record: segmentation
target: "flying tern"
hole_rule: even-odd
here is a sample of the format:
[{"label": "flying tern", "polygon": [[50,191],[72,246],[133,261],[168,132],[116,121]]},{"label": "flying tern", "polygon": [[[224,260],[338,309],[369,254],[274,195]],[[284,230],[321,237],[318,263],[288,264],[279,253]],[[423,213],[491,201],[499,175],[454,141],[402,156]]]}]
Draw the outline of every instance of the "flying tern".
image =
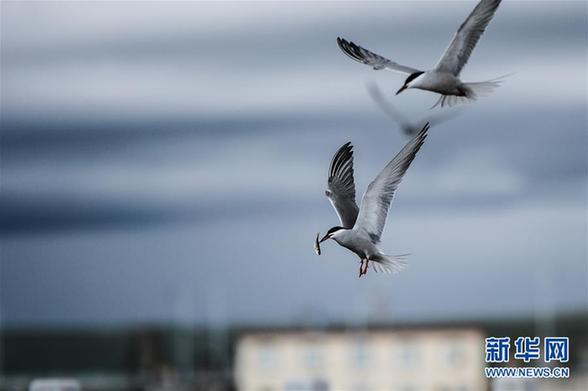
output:
[{"label": "flying tern", "polygon": [[403,133],[408,136],[413,136],[427,123],[431,126],[445,122],[457,116],[459,112],[454,109],[450,111],[445,111],[435,114],[429,115],[417,121],[411,120],[408,118],[389,101],[383,94],[380,88],[375,83],[371,83],[366,86],[371,97],[381,109],[385,113],[398,125]]},{"label": "flying tern", "polygon": [[[329,229],[320,242],[332,239],[342,246],[355,253],[360,259],[359,277],[367,273],[369,261],[373,262],[374,270],[388,273],[392,272],[396,273],[404,267],[406,255],[399,255],[393,256],[384,254],[379,247],[388,212],[396,190],[408,168],[423,144],[429,128],[427,123],[402,149],[385,167],[369,185],[363,197],[360,209],[356,204],[353,164],[353,148],[350,142],[341,146],[332,159],[329,170],[328,187],[325,192],[340,219],[341,225]],[[317,243],[314,248],[320,255],[320,248]]]},{"label": "flying tern", "polygon": [[466,64],[473,50],[499,6],[501,0],[481,0],[458,29],[453,39],[434,68],[430,70],[422,71],[409,66],[401,65],[342,38],[337,38],[337,42],[342,51],[355,61],[371,66],[375,71],[384,69],[409,74],[401,88],[397,91],[396,95],[407,89],[414,88],[431,91],[442,95],[432,108],[438,106],[443,107],[474,100],[480,95],[485,95],[500,85],[500,78],[481,82],[462,82],[459,77],[460,72]]}]

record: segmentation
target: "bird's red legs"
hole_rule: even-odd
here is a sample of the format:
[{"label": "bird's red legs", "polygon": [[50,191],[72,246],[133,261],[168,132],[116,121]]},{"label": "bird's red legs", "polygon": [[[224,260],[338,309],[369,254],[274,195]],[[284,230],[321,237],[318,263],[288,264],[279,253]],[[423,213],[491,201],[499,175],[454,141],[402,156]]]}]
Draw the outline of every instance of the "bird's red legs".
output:
[{"label": "bird's red legs", "polygon": [[[361,277],[363,275],[367,274],[369,259],[365,259],[364,261],[362,258],[359,273],[359,277]],[[365,264],[364,262],[365,260]]]}]

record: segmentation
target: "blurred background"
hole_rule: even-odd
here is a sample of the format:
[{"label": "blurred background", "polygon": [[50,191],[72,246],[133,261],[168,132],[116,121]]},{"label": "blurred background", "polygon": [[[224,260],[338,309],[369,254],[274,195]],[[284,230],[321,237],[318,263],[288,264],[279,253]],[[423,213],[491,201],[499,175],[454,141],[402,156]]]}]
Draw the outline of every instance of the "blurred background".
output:
[{"label": "blurred background", "polygon": [[[328,241],[319,258],[312,251],[314,236],[339,223],[324,193],[329,161],[339,146],[351,140],[355,147],[355,173],[358,195],[408,139],[369,96],[366,85],[374,82],[405,116],[416,119],[428,115],[437,95],[412,89],[394,97],[405,77],[389,72],[376,72],[345,57],[335,43],[339,35],[401,63],[425,69],[434,65],[475,2],[144,2],[1,2],[1,29],[0,360],[2,390],[26,390],[32,379],[42,377],[76,378],[85,390],[138,389],[372,390],[583,389],[588,385],[587,159],[587,2],[503,2],[461,75],[465,81],[482,81],[513,72],[493,94],[461,108],[454,118],[431,128],[429,138],[404,178],[390,212],[382,246],[390,254],[411,253],[407,269],[396,276],[373,274],[358,280],[356,256]],[[483,376],[483,338],[503,336],[570,336],[572,377],[566,381],[488,382]],[[463,379],[435,366],[438,362],[455,364]],[[402,383],[385,377],[400,370]],[[414,369],[402,371],[397,359]]]}]

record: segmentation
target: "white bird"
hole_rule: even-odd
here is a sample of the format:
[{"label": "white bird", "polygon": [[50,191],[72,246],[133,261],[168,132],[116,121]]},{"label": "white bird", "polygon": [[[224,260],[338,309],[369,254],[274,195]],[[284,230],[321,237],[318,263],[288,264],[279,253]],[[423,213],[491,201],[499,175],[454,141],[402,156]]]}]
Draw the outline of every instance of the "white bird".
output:
[{"label": "white bird", "polygon": [[401,88],[397,91],[396,95],[409,88],[415,88],[438,93],[442,95],[432,108],[438,106],[451,106],[456,103],[460,103],[475,100],[477,96],[489,93],[500,84],[500,78],[482,82],[462,82],[458,76],[467,62],[475,46],[493,17],[501,0],[481,0],[459,28],[453,39],[434,68],[430,70],[423,71],[407,66],[401,65],[342,38],[337,38],[337,42],[342,51],[356,61],[371,66],[375,71],[384,69],[409,74]]},{"label": "white bird", "polygon": [[357,254],[361,261],[359,277],[367,273],[369,261],[373,262],[375,271],[392,272],[396,273],[404,267],[406,255],[400,255],[392,256],[384,254],[379,248],[380,242],[387,216],[394,194],[404,175],[425,140],[429,127],[427,123],[415,137],[410,140],[394,158],[377,176],[369,185],[362,199],[361,210],[357,206],[355,198],[355,188],[353,172],[353,148],[350,142],[343,145],[335,154],[330,164],[328,182],[328,188],[325,192],[339,217],[341,225],[330,228],[320,242],[332,239],[342,246]]},{"label": "white bird", "polygon": [[416,121],[409,119],[388,100],[382,93],[379,87],[375,83],[371,83],[366,86],[371,97],[381,109],[385,113],[398,125],[403,133],[408,136],[413,136],[427,123],[431,126],[445,122],[457,116],[459,113],[456,108],[449,111],[444,111],[429,115]]}]

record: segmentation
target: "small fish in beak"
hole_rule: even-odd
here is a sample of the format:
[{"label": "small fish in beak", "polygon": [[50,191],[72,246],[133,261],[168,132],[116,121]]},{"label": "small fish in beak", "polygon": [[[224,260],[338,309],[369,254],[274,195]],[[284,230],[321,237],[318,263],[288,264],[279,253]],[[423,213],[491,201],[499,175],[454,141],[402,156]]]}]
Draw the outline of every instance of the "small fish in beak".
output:
[{"label": "small fish in beak", "polygon": [[315,252],[317,255],[321,255],[320,243],[319,240],[320,233],[321,232],[317,233],[314,245],[314,248]]}]

